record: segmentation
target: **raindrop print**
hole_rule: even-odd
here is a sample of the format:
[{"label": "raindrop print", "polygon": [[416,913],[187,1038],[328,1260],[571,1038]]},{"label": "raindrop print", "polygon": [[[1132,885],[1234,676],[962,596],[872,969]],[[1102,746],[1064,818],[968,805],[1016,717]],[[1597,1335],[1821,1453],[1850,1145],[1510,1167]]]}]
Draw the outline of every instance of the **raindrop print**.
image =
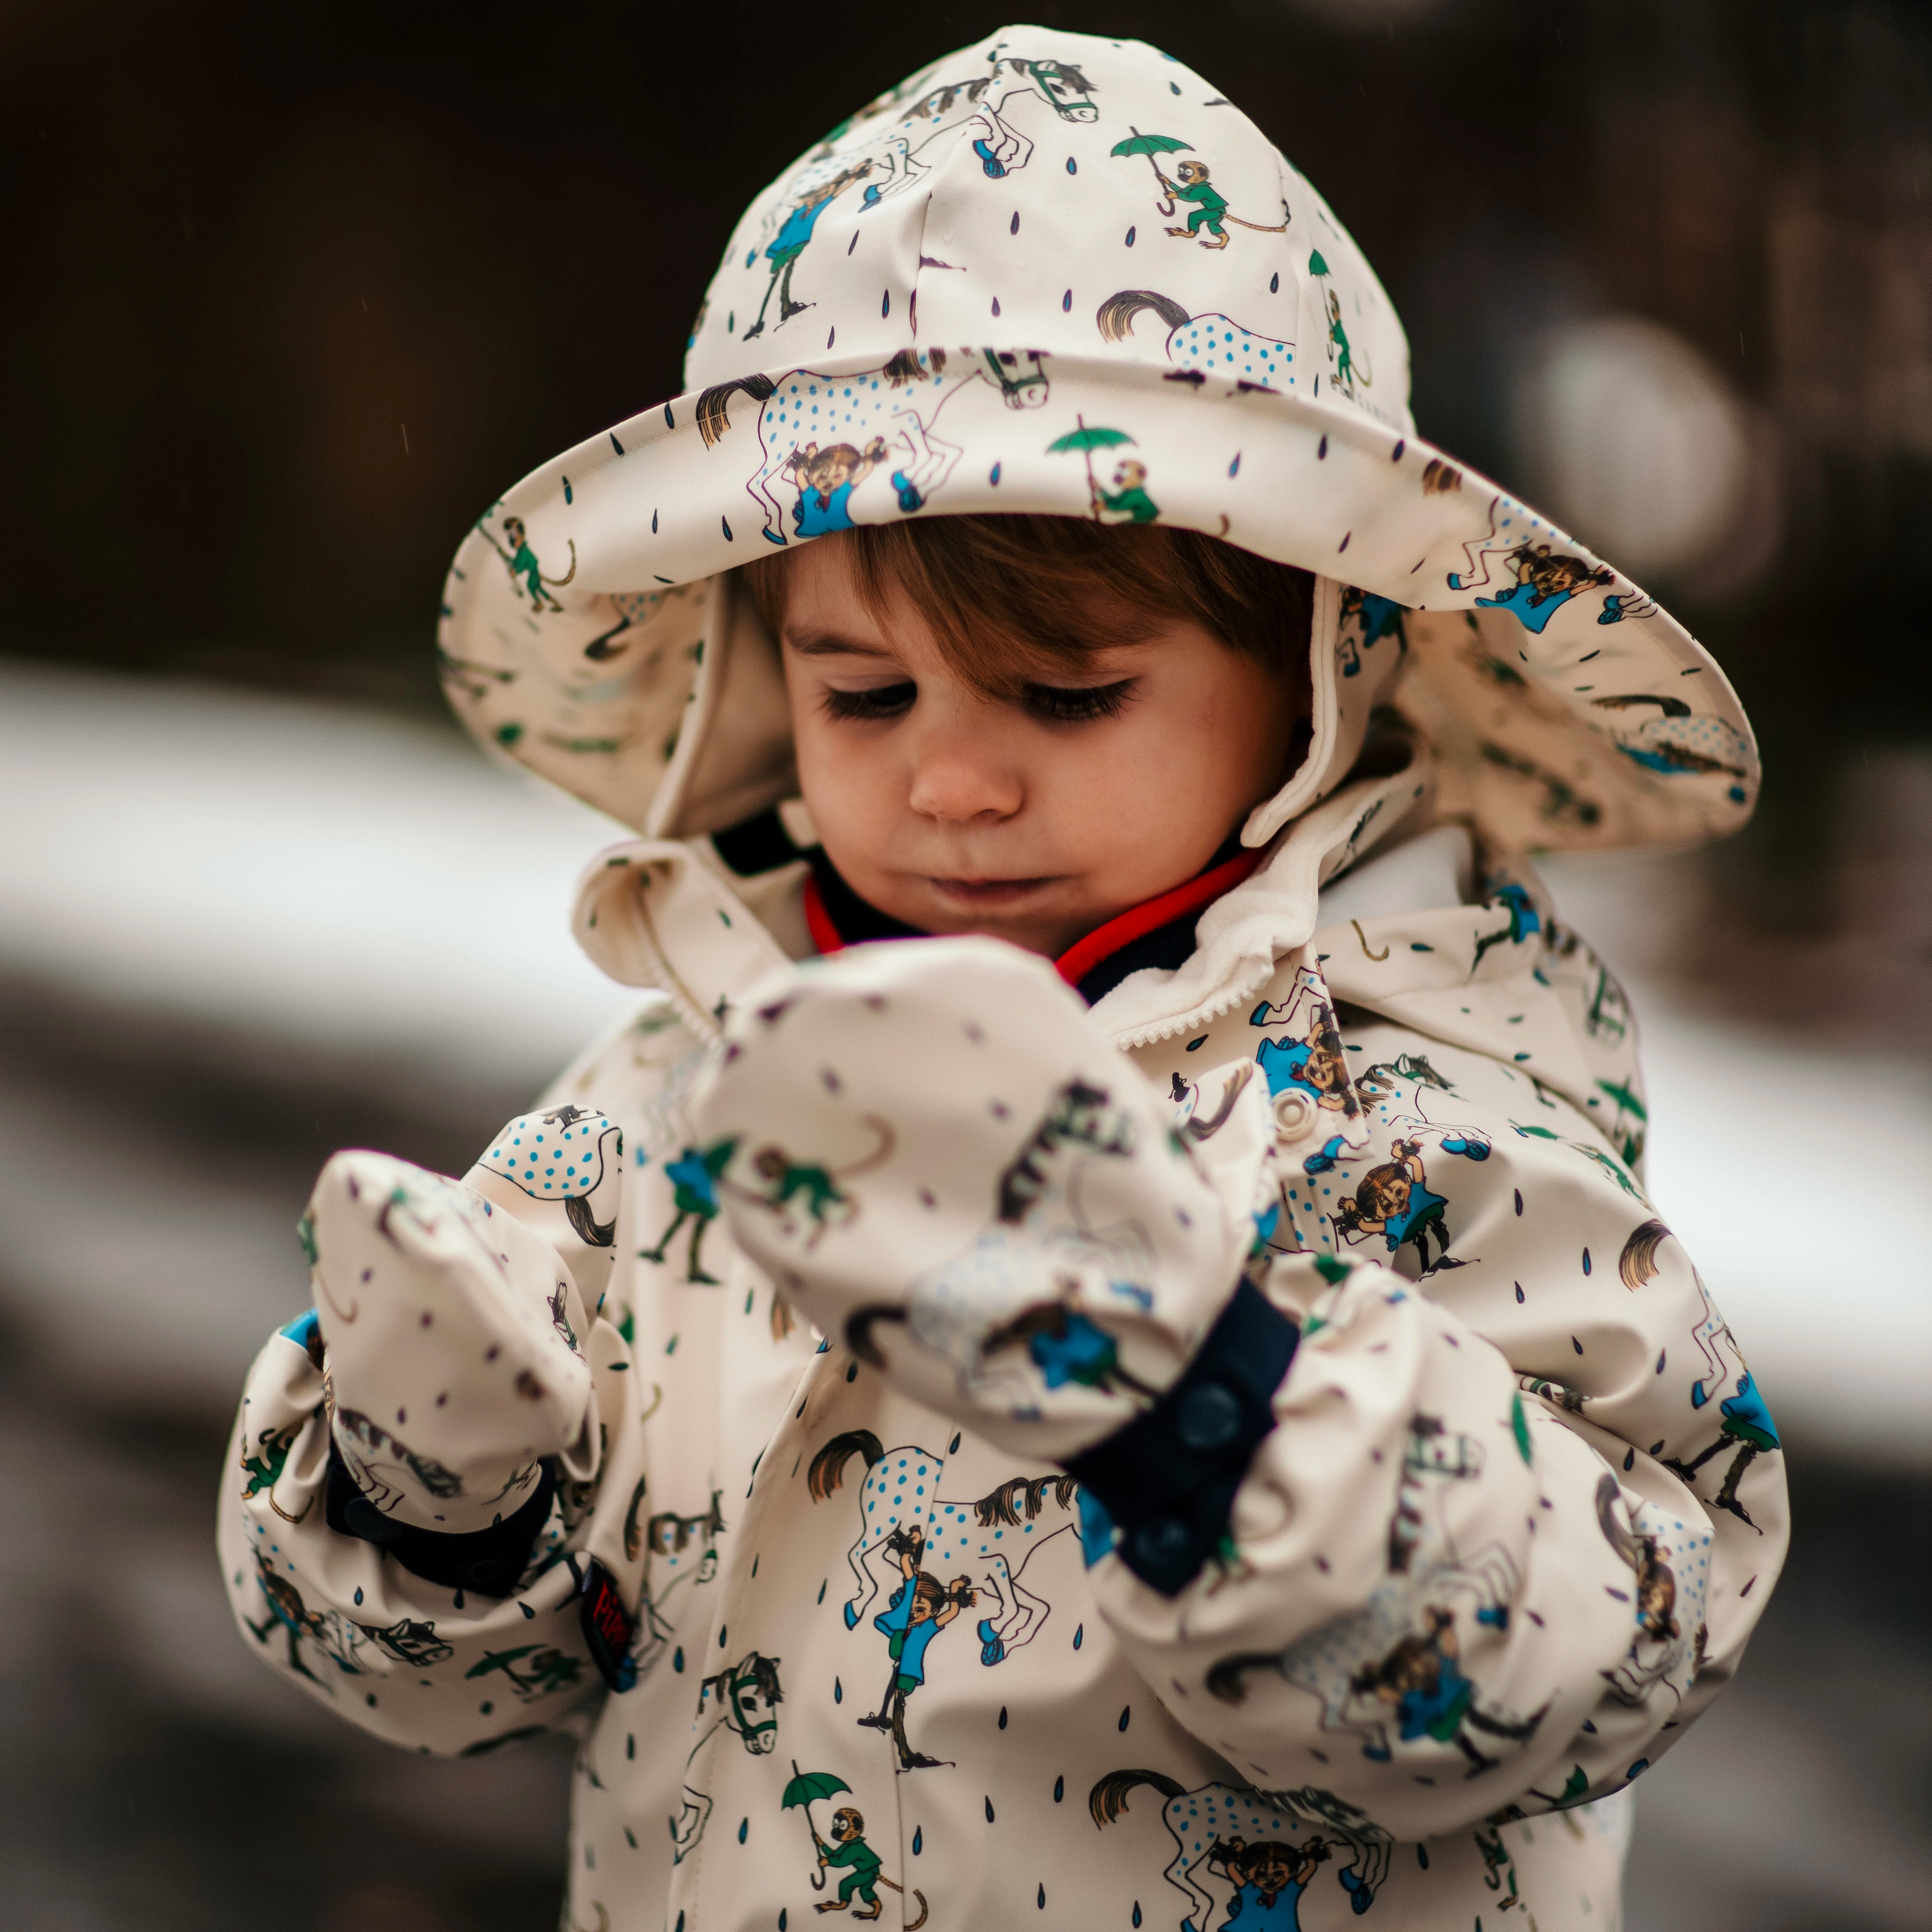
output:
[{"label": "raindrop print", "polygon": [[989,483],[993,487],[998,487],[1000,479],[1002,465],[998,460],[993,466],[989,475]]},{"label": "raindrop print", "polygon": [[1239,471],[1241,459],[1240,453],[1238,452],[1228,466],[1228,474],[1230,478],[1235,477]]},{"label": "raindrop print", "polygon": [[1580,1340],[1573,1334],[1572,1339],[1574,1352],[1580,1356],[1584,1352]]},{"label": "raindrop print", "polygon": [[835,1676],[835,1703],[842,1703],[842,1680]]},{"label": "raindrop print", "polygon": [[858,1363],[855,1360],[849,1364],[846,1373],[845,1378],[849,1384],[855,1381],[858,1368]]},{"label": "raindrop print", "polygon": [[855,231],[848,243],[848,258],[855,249],[859,235]]},{"label": "raindrop print", "polygon": [[1130,248],[1135,245],[1137,231],[1136,226],[1130,226],[1125,236],[1125,245]]},{"label": "raindrop print", "polygon": [[998,299],[996,296],[992,298],[991,312],[993,316],[998,317],[1001,314],[1000,305]]},{"label": "raindrop print", "polygon": [[1063,1802],[1064,1795],[1064,1778],[1063,1774],[1056,1778],[1054,1791],[1054,1802],[1057,1804]]},{"label": "raindrop print", "polygon": [[682,1673],[686,1667],[684,1654],[680,1645],[674,1652],[673,1667],[675,1672]]},{"label": "raindrop print", "polygon": [[984,1807],[986,1819],[989,1824],[994,1821],[994,1810],[989,1795],[984,1798]]},{"label": "raindrop print", "polygon": [[675,423],[672,404],[668,402],[664,406],[664,412],[667,426],[674,428]]},{"label": "raindrop print", "polygon": [[1622,1466],[1625,1471],[1628,1472],[1633,1468],[1635,1458],[1635,1450],[1632,1448],[1628,1450]]},{"label": "raindrop print", "polygon": [[1180,90],[1178,84],[1170,81],[1170,86],[1171,92],[1178,97],[1180,94]]},{"label": "raindrop print", "polygon": [[[685,1932],[686,1920],[686,1913],[680,1910],[674,1932]],[[674,1832],[676,1827],[674,1820]]]},{"label": "raindrop print", "polygon": [[1012,216],[1010,225],[1010,235],[1016,235],[1020,224],[1020,216],[1016,210]]},{"label": "raindrop print", "polygon": [[890,315],[890,290],[886,290],[882,296],[881,314],[882,318]]},{"label": "raindrop print", "polygon": [[1420,1868],[1426,1871],[1430,1868],[1430,1861],[1426,1846],[1419,1843],[1416,1846]]},{"label": "raindrop print", "polygon": [[788,1922],[788,1914],[786,1908],[782,1908],[778,1918],[778,1932],[787,1932]]},{"label": "raindrop print", "polygon": [[1038,1885],[1036,1902],[1037,1909],[1044,1910],[1046,1900],[1043,1881]]},{"label": "raindrop print", "polygon": [[734,540],[727,519],[721,514],[721,524],[724,538],[728,542]]},{"label": "raindrop print", "polygon": [[721,1624],[718,1641],[721,1648],[727,1643],[727,1626]]},{"label": "raindrop print", "polygon": [[1520,1304],[1522,1304],[1526,1298],[1521,1283],[1518,1282],[1514,1284],[1516,1300]]},{"label": "raindrop print", "polygon": [[1142,1915],[1141,1907],[1137,1900],[1133,1904],[1131,1924],[1136,1928],[1141,1927],[1142,1922]]},{"label": "raindrop print", "polygon": [[465,1598],[464,1592],[459,1588],[454,1592],[453,1605],[455,1609],[460,1610],[465,1606]]},{"label": "raindrop print", "polygon": [[1009,1715],[1007,1707],[1003,1706],[1000,1711],[998,1723],[999,1730],[1004,1730],[1007,1728]]},{"label": "raindrop print", "polygon": [[1346,550],[1352,539],[1352,532],[1346,532],[1338,548],[1338,554]]},{"label": "raindrop print", "polygon": [[1118,1730],[1124,1734],[1128,1728],[1130,1719],[1131,1707],[1128,1706],[1124,1708],[1118,1721]]},{"label": "raindrop print", "polygon": [[1328,439],[1325,434],[1320,439],[1318,447],[1318,460],[1325,460],[1328,452]]},{"label": "raindrop print", "polygon": [[635,1757],[635,1746],[634,1734],[626,1734],[626,1754],[627,1760],[634,1761]]},{"label": "raindrop print", "polygon": [[1070,175],[1077,174],[1077,165],[1074,158],[1069,156],[1066,164],[1066,172]]},{"label": "raindrop print", "polygon": [[742,1845],[747,1841],[748,1827],[748,1816],[742,1819],[738,1833],[738,1842]]},{"label": "raindrop print", "polygon": [[1072,1647],[1077,1651],[1081,1648],[1084,1636],[1084,1622],[1077,1626],[1072,1641]]},{"label": "raindrop print", "polygon": [[1072,292],[1070,287],[1064,294],[1062,306],[1064,313],[1070,312],[1072,298]]},{"label": "raindrop print", "polygon": [[1582,1272],[1586,1277],[1592,1274],[1592,1260],[1589,1251],[1586,1246],[1582,1250]]},{"label": "raindrop print", "polygon": [[564,498],[567,506],[570,505],[574,500],[573,491],[568,477],[565,476],[562,479]]},{"label": "raindrop print", "polygon": [[358,1586],[354,1592],[353,1602],[359,1606],[364,1600],[364,1594],[362,1589]]},{"label": "raindrop print", "polygon": [[526,1620],[534,1620],[536,1612],[527,1603],[519,1602],[518,1607]]},{"label": "raindrop print", "polygon": [[1519,1217],[1522,1216],[1523,1210],[1522,1197],[1520,1190],[1515,1190],[1514,1192],[1515,1214]]},{"label": "raindrop print", "polygon": [[1270,277],[1270,293],[1279,292],[1280,279],[1278,271]]},{"label": "raindrop print", "polygon": [[956,1432],[948,1445],[948,1455],[956,1454],[959,1448],[962,1438],[961,1433]]},{"label": "raindrop print", "polygon": [[829,1579],[822,1580],[820,1591],[818,1594],[817,1603],[822,1606],[829,1582]]},{"label": "raindrop print", "polygon": [[658,528],[658,511],[654,508],[652,516],[651,526],[652,534],[656,534]]},{"label": "raindrop print", "polygon": [[828,351],[832,349],[836,338],[836,325],[829,332],[826,346]]},{"label": "raindrop print", "polygon": [[621,442],[614,430],[608,433],[615,453],[621,457],[626,453]]},{"label": "raindrop print", "polygon": [[1660,1350],[1656,1367],[1655,1372],[1660,1375],[1664,1372],[1666,1364],[1667,1351]]},{"label": "raindrop print", "polygon": [[916,1827],[914,1836],[911,1844],[911,1854],[914,1856],[920,1856],[922,1850],[922,1827]]},{"label": "raindrop print", "polygon": [[1406,440],[1399,439],[1394,446],[1391,453],[1391,461],[1400,462],[1406,449]]}]

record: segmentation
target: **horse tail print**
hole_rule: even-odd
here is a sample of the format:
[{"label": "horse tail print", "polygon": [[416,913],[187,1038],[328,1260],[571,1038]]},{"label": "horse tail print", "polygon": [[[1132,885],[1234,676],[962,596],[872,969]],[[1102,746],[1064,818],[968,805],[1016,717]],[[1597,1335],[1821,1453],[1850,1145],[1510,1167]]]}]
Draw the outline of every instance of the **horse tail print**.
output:
[{"label": "horse tail print", "polygon": [[1620,1256],[1618,1273],[1624,1286],[1633,1292],[1641,1288],[1660,1273],[1655,1257],[1662,1243],[1670,1238],[1670,1230],[1659,1220],[1653,1219],[1640,1224],[1628,1238]]},{"label": "horse tail print", "polygon": [[760,404],[772,395],[776,386],[772,378],[760,374],[710,387],[701,392],[697,405],[696,422],[704,447],[715,447],[730,428],[727,406],[732,393],[741,391]]},{"label": "horse tail print", "polygon": [[860,1430],[842,1432],[827,1442],[814,1457],[808,1471],[808,1490],[814,1502],[826,1500],[842,1485],[844,1466],[854,1454],[862,1454],[868,1471],[879,1462],[884,1452],[878,1437],[870,1430]]},{"label": "horse tail print", "polygon": [[1126,340],[1132,335],[1134,322],[1142,313],[1151,308],[1171,332],[1192,320],[1188,310],[1171,298],[1154,291],[1144,290],[1123,290],[1102,301],[1096,313],[1096,324],[1103,340],[1110,343]]},{"label": "horse tail print", "polygon": [[1150,1786],[1161,1795],[1164,1803],[1183,1795],[1186,1787],[1166,1774],[1147,1769],[1125,1769],[1107,1774],[1096,1782],[1089,1796],[1089,1810],[1097,1828],[1114,1822],[1128,1810],[1127,1796],[1142,1786]]}]

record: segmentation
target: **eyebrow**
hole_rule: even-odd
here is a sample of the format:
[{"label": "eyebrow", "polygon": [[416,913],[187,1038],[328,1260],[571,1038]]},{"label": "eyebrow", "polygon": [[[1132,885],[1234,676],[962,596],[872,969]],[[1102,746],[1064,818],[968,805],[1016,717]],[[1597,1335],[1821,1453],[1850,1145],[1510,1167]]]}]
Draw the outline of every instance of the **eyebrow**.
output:
[{"label": "eyebrow", "polygon": [[834,633],[809,633],[802,636],[788,632],[784,638],[785,646],[802,656],[854,655],[883,658],[893,655],[884,647],[862,644]]}]

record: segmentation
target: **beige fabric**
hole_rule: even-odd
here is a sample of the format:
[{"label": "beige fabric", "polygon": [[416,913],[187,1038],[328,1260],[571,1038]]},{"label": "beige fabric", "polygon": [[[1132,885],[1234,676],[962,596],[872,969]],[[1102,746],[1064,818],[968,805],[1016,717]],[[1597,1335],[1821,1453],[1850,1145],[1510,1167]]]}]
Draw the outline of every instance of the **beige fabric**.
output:
[{"label": "beige fabric", "polygon": [[[838,1806],[857,1810],[889,1916],[964,1928],[1030,1922],[1042,1892],[1063,1924],[1224,1926],[1241,1872],[1232,1843],[1282,1846],[1280,1900],[1308,1932],[1368,1923],[1457,1931],[1514,1899],[1542,1928],[1615,1926],[1624,1822],[1618,1792],[1726,1682],[1775,1578],[1786,1534],[1777,1438],[1726,1326],[1641,1192],[1642,1099],[1630,1018],[1610,976],[1575,936],[1550,926],[1531,880],[1482,904],[1388,912],[1315,929],[1316,896],[1359,818],[1340,802],[1291,827],[1267,866],[1218,909],[1229,932],[1273,921],[1280,950],[1267,982],[1228,1004],[1179,974],[1125,983],[1092,1016],[1218,1015],[1149,1040],[1118,1067],[1184,1120],[1212,1118],[1231,1080],[1270,1085],[1280,1202],[1268,1292],[1315,1314],[1235,1510],[1228,1558],[1171,1601],[1082,1544],[1081,1499],[1006,1432],[938,1413],[792,1316],[692,1178],[704,1168],[687,1100],[724,1012],[784,959],[711,860],[649,841],[588,875],[580,921],[628,978],[668,986],[559,1082],[551,1106],[601,1106],[627,1147],[607,1296],[581,1331],[604,1460],[593,1478],[564,1486],[514,1598],[458,1600],[322,1520],[328,1422],[322,1369],[297,1335],[272,1339],[250,1377],[221,1506],[221,1548],[238,1616],[266,1661],[354,1723],[412,1748],[461,1752],[540,1724],[580,1732],[568,1923],[618,1931],[798,1924],[859,1867],[820,1868],[802,1806],[784,1804],[795,1766],[846,1787],[810,1814],[824,1842]],[[898,1722],[918,1766],[898,1769],[888,1618],[903,1573],[879,1525],[923,1523],[929,1571],[974,1596],[928,1640]],[[576,1576],[595,1554],[637,1608],[634,1688],[607,1692],[580,1634]],[[1332,1001],[1352,1083],[1311,1093],[1280,1075]],[[1390,1167],[1443,1205],[1425,1233],[1387,1208]],[[927,1106],[916,1054],[866,1075]],[[1201,1320],[1227,1286],[1217,1268],[1183,1285]],[[1334,1290],[1295,1252],[1357,1264]],[[857,1175],[838,1187],[881,1215]]]},{"label": "beige fabric", "polygon": [[1309,760],[1244,834],[1256,846],[1342,781],[1408,654],[1424,661],[1394,700],[1453,742],[1456,808],[1510,849],[1690,842],[1733,831],[1748,817],[1759,781],[1756,748],[1738,700],[1711,657],[1639,587],[1541,516],[1417,436],[1409,412],[1408,344],[1385,291],[1326,202],[1216,86],[1142,44],[1012,26],[910,77],[783,172],[742,218],[693,330],[685,394],[586,440],[519,482],[477,523],[452,567],[440,631],[446,689],[472,733],[632,826],[670,836],[714,830],[784,794],[790,779],[770,646],[724,592],[738,564],[835,530],[929,515],[1023,511],[1194,528],[1314,573],[1322,585],[1309,648],[1316,704]]}]

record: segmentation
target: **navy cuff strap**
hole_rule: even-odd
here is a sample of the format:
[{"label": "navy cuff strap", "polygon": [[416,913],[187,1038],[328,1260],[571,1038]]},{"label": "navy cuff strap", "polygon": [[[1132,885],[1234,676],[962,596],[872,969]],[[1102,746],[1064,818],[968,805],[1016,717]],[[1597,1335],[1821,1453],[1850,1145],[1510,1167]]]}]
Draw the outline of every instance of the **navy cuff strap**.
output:
[{"label": "navy cuff strap", "polygon": [[1258,1444],[1275,1426],[1271,1400],[1289,1368],[1300,1336],[1298,1327],[1244,1279],[1180,1378],[1132,1423],[1066,1463],[1067,1470],[1108,1514],[1115,1527],[1114,1552],[1130,1570],[1163,1595],[1176,1595],[1197,1576],[1227,1531],[1234,1498]]},{"label": "navy cuff strap", "polygon": [[326,1518],[330,1530],[375,1544],[414,1575],[445,1588],[471,1590],[482,1596],[502,1599],[514,1593],[536,1540],[547,1520],[556,1482],[554,1463],[545,1458],[535,1492],[514,1514],[478,1532],[447,1534],[427,1531],[386,1516],[359,1491],[332,1440],[326,1494]]}]

